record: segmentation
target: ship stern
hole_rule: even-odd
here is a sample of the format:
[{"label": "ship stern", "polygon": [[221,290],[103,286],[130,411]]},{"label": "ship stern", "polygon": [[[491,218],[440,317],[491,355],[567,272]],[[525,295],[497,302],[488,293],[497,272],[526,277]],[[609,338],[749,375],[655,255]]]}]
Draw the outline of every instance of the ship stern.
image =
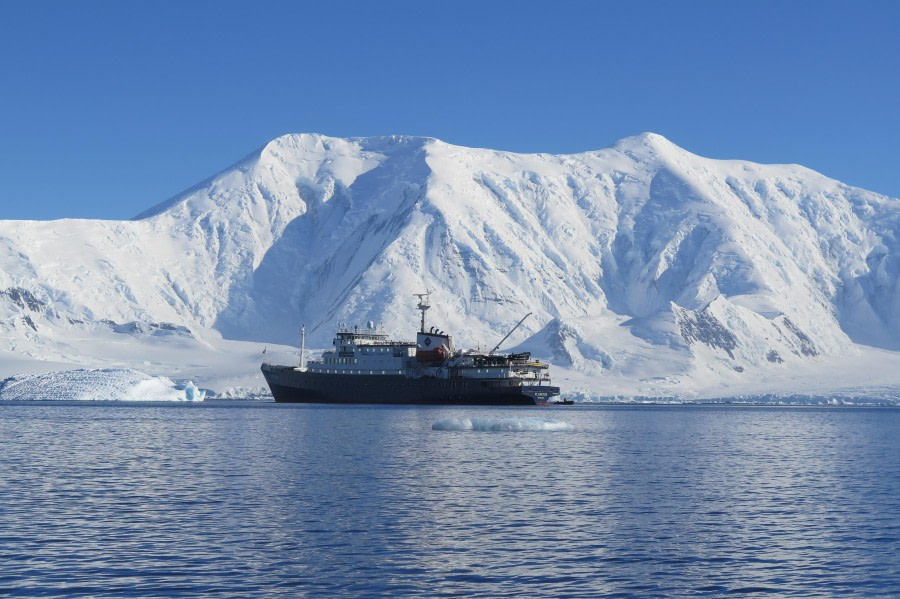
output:
[{"label": "ship stern", "polygon": [[537,386],[523,386],[522,391],[523,395],[527,395],[538,405],[549,403],[551,399],[560,395],[560,388],[555,386],[543,385]]}]

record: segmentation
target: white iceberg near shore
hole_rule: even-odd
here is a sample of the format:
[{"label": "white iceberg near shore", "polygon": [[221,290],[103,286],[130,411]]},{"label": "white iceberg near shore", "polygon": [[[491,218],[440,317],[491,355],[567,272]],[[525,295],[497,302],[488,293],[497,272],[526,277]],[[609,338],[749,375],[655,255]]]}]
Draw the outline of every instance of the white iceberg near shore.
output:
[{"label": "white iceberg near shore", "polygon": [[166,377],[149,375],[133,369],[77,369],[72,370],[35,374],[16,375],[0,381],[0,400],[27,401],[62,400],[93,401],[203,401],[206,392],[199,389],[190,381],[177,383]]}]

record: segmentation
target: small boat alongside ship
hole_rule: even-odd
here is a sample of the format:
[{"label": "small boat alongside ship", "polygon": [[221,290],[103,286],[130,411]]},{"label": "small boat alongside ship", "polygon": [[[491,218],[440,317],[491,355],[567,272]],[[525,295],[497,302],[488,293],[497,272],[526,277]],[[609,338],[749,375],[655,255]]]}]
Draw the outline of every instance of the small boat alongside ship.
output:
[{"label": "small boat alongside ship", "polygon": [[365,328],[340,326],[333,340],[333,349],[324,352],[321,359],[304,363],[305,345],[302,341],[300,366],[262,364],[261,369],[276,402],[295,403],[465,405],[547,405],[559,396],[560,388],[551,385],[548,364],[531,358],[530,353],[496,354],[496,350],[525,319],[521,320],[494,349],[487,353],[455,350],[450,335],[433,327],[425,329],[425,313],[430,307],[427,293],[418,294],[421,325],[415,341],[392,341],[371,322]]}]

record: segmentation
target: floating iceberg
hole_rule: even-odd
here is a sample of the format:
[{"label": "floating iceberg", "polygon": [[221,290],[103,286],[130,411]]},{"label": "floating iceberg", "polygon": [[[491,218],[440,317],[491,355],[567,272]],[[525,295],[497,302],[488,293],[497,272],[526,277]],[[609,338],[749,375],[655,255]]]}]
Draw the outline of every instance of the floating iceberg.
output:
[{"label": "floating iceberg", "polygon": [[495,432],[544,431],[574,431],[574,426],[568,423],[556,420],[531,417],[525,418],[498,419],[492,418],[455,418],[451,417],[440,420],[434,423],[432,427],[433,430],[453,431],[491,431]]},{"label": "floating iceberg", "polygon": [[0,381],[0,400],[36,401],[47,400],[126,401],[203,401],[206,392],[199,389],[190,381],[177,383],[166,377],[149,375],[133,369],[79,369],[38,374],[16,375]]}]

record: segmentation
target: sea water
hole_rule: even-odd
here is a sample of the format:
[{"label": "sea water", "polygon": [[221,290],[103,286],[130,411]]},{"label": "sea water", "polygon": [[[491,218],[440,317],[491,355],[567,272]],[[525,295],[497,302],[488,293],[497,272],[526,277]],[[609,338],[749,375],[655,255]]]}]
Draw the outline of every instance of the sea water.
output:
[{"label": "sea water", "polygon": [[235,402],[151,405],[90,403],[0,404],[0,596],[481,596],[485,597],[714,596],[730,593],[779,596],[900,596],[900,410],[893,408],[653,407],[452,408],[299,406]]}]

